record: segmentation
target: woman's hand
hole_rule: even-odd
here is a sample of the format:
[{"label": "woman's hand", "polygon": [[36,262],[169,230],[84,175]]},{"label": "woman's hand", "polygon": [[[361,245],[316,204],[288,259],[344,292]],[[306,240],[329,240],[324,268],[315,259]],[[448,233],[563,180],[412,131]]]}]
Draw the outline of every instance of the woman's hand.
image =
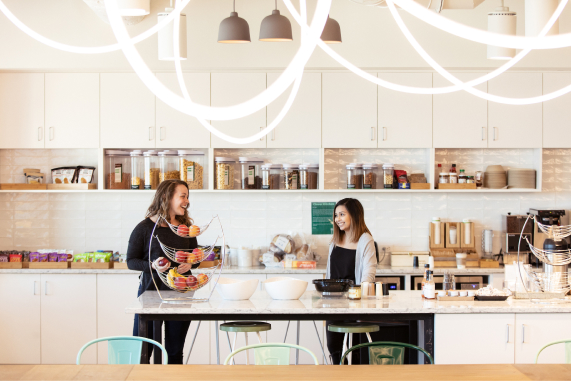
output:
[{"label": "woman's hand", "polygon": [[181,264],[178,266],[178,270],[177,270],[179,274],[183,274],[191,270],[192,266],[192,264]]},{"label": "woman's hand", "polygon": [[152,267],[158,271],[159,272],[163,272],[167,271],[170,267],[171,264],[169,260],[163,257],[160,257],[152,263]]}]

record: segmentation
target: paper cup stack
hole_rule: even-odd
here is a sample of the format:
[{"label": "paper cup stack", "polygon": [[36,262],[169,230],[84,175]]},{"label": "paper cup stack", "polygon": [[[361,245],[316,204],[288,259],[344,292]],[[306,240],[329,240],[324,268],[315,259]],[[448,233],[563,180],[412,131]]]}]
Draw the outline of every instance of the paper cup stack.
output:
[{"label": "paper cup stack", "polygon": [[536,171],[533,169],[523,169],[515,168],[513,169],[509,169],[507,174],[508,182],[508,188],[527,188],[536,189]]},{"label": "paper cup stack", "polygon": [[484,174],[484,188],[497,189],[505,188],[507,185],[506,170],[500,165],[491,165],[487,167],[487,168]]}]

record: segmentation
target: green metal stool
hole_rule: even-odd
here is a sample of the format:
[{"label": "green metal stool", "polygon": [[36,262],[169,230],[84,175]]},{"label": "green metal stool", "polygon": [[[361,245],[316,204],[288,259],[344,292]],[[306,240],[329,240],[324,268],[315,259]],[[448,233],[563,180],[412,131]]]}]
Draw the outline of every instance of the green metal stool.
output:
[{"label": "green metal stool", "polygon": [[[244,321],[242,322],[234,322],[224,323],[220,325],[220,330],[228,333],[231,332],[235,333],[233,343],[231,347],[231,352],[234,352],[238,333],[244,333],[245,337],[245,343],[248,347],[248,338],[247,334],[254,332],[257,334],[260,345],[263,343],[261,337],[260,332],[267,331],[271,329],[271,324],[263,322]],[[247,365],[249,365],[249,352],[246,350]],[[235,365],[234,358],[232,360]]]},{"label": "green metal stool", "polygon": [[[346,322],[348,323],[331,324],[326,328],[331,332],[344,333],[343,353],[347,352],[347,349],[352,347],[352,334],[359,333],[366,333],[369,343],[372,342],[370,335],[370,332],[376,332],[380,330],[378,325],[355,322]],[[348,358],[348,364],[351,365],[352,363],[352,353],[349,353]],[[349,343],[347,347],[347,340],[349,337]]]},{"label": "green metal stool", "polygon": [[350,355],[352,351],[362,348],[369,348],[369,365],[400,365],[404,364],[404,350],[407,348],[421,352],[428,358],[430,364],[434,364],[434,361],[431,355],[424,349],[414,345],[406,343],[383,341],[379,342],[372,342],[356,345],[348,349],[341,358],[340,365],[343,365],[346,357]]}]

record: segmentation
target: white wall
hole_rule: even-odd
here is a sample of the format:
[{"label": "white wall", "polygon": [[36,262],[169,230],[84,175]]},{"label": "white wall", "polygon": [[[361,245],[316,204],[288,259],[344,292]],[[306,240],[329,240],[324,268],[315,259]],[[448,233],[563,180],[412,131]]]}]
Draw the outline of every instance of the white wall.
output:
[{"label": "white wall", "polygon": [[[283,68],[289,63],[299,45],[299,29],[291,17],[295,41],[291,43],[266,43],[257,41],[261,20],[272,12],[274,2],[270,0],[238,0],[236,5],[239,15],[248,21],[253,42],[249,44],[229,45],[217,43],[218,26],[222,19],[229,16],[232,6],[232,0],[192,0],[186,9],[187,20],[189,59],[182,64],[185,70],[212,70],[260,68]],[[334,0],[330,15],[341,23],[343,43],[332,48],[357,65],[364,68],[421,68],[427,66],[405,39],[393,20],[388,9],[361,6],[348,0]],[[50,38],[67,44],[93,46],[114,43],[114,38],[110,26],[102,22],[82,0],[4,0],[5,4],[27,25]],[[0,13],[0,70],[109,71],[131,71],[121,51],[99,55],[81,55],[57,51],[33,40],[18,29]],[[486,60],[486,46],[466,41],[438,30],[402,12],[405,21],[421,44],[444,66],[450,68],[483,68],[496,67],[502,63]],[[517,67],[524,68],[570,68],[571,49],[560,49],[552,51],[531,52]],[[441,15],[475,27],[486,29],[487,13],[499,5],[499,0],[488,0],[473,10],[444,10]],[[152,70],[174,70],[173,63],[157,61],[157,40],[154,36],[138,44],[140,53]],[[152,0],[152,13],[139,24],[128,28],[132,35],[138,34],[156,23],[156,12],[164,10],[167,0]],[[308,68],[337,68],[338,64],[318,49],[308,63]],[[518,13],[518,34],[524,34],[524,0],[505,0],[506,5]],[[571,7],[567,7],[560,18],[560,33],[571,32]],[[282,1],[278,1],[278,7],[283,15],[290,16]],[[312,11],[317,0],[308,0]]]}]

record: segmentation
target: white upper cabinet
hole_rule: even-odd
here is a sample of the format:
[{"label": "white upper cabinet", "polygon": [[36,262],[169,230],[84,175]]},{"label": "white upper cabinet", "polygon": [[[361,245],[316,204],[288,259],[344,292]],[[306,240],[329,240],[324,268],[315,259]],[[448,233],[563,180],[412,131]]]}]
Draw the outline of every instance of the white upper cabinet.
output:
[{"label": "white upper cabinet", "polygon": [[[266,73],[211,73],[211,105],[217,107],[222,107],[240,104],[263,92],[266,88]],[[228,121],[212,121],[212,125],[220,131],[233,137],[240,138],[245,138],[253,135],[266,127],[266,107],[264,107],[248,116],[239,119]],[[212,148],[266,148],[266,136],[248,144],[233,144],[212,135],[211,142]]]},{"label": "white upper cabinet", "polygon": [[[488,101],[488,148],[542,148],[542,103],[527,105],[508,105]],[[496,95],[515,98],[525,98],[538,96],[542,95],[542,73],[519,73],[514,72],[503,74],[488,82],[488,93]]]},{"label": "white upper cabinet", "polygon": [[[195,117],[187,115],[172,108],[157,98],[156,101],[156,148],[210,148],[210,133]],[[185,73],[183,76],[189,95],[192,101],[201,105],[210,106],[210,73]],[[177,77],[175,73],[158,73],[157,77],[163,84],[177,95],[182,96]]]},{"label": "white upper cabinet", "polygon": [[[569,93],[560,97],[543,103],[543,147],[548,148],[571,148],[571,109],[569,106],[571,103],[571,95]],[[551,93],[571,84],[571,73],[543,73],[543,94]]]},{"label": "white upper cabinet", "polygon": [[21,148],[44,148],[44,73],[0,73],[0,148],[14,149]]},{"label": "white upper cabinet", "polygon": [[[488,144],[487,132],[488,120],[488,105],[487,101],[462,90],[445,94],[434,94],[433,99],[433,147],[438,148],[487,148]],[[452,73],[459,79],[464,82],[468,81],[483,75],[485,73]],[[435,73],[433,83],[434,88],[452,86],[452,84],[441,76]],[[487,92],[487,83],[485,82],[474,87],[480,91]]]},{"label": "white upper cabinet", "polygon": [[[395,91],[378,86],[378,148],[432,148],[432,96],[406,93]],[[403,85],[428,88],[432,88],[432,73],[378,73],[379,77],[391,82]]]},{"label": "white upper cabinet", "polygon": [[377,148],[377,85],[363,79],[351,73],[322,73],[322,88],[322,129],[323,133],[321,145],[325,148]]},{"label": "white upper cabinet", "polygon": [[[267,148],[321,148],[321,73],[304,73],[298,93],[290,109],[284,118],[273,131],[268,134],[267,139]],[[291,92],[292,87],[290,87],[278,98],[267,106],[267,120],[268,126],[278,116],[286,102]],[[268,73],[267,78],[268,86],[276,81],[281,73]]]},{"label": "white upper cabinet", "polygon": [[152,93],[135,74],[102,73],[100,78],[101,84],[101,108],[100,112],[101,118],[101,148],[155,148],[155,97]]},{"label": "white upper cabinet", "polygon": [[46,128],[45,143],[45,148],[99,148],[99,73],[45,73],[45,124]]}]

